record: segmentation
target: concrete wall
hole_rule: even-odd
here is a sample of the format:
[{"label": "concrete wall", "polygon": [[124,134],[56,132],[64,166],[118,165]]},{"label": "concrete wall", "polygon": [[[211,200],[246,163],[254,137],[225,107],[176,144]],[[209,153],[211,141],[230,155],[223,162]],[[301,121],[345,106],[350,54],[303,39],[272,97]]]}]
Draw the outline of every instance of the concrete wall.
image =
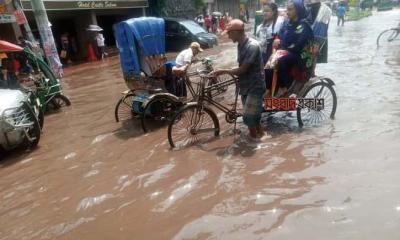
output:
[{"label": "concrete wall", "polygon": [[194,18],[196,14],[196,10],[194,5],[192,1],[190,0],[166,0],[166,6],[164,10],[164,13],[166,16],[173,17],[189,18],[192,19]]}]

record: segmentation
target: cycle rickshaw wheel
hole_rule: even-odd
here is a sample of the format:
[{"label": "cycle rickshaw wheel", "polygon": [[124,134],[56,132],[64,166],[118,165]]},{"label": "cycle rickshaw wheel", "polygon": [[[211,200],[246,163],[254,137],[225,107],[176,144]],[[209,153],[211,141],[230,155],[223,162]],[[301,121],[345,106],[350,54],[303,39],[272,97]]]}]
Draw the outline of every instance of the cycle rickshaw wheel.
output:
[{"label": "cycle rickshaw wheel", "polygon": [[57,110],[63,107],[70,106],[71,104],[70,100],[65,96],[61,94],[57,94],[59,95],[54,96],[52,100],[49,102],[51,106],[50,109]]},{"label": "cycle rickshaw wheel", "polygon": [[297,118],[300,128],[304,125],[317,125],[329,118],[332,119],[334,118],[336,112],[337,102],[337,97],[332,85],[321,81],[322,82],[317,82],[308,87],[303,96],[300,97],[305,98],[309,98],[324,99],[324,109],[297,108]]},{"label": "cycle rickshaw wheel", "polygon": [[143,110],[141,117],[141,125],[144,132],[150,132],[165,126],[166,123],[169,123],[181,104],[181,103],[175,101],[167,97],[156,97],[149,102]]},{"label": "cycle rickshaw wheel", "polygon": [[399,31],[395,29],[389,29],[380,33],[380,34],[377,39],[377,45],[378,47],[387,45],[391,43],[391,42],[395,40],[400,33],[400,31]]},{"label": "cycle rickshaw wheel", "polygon": [[220,128],[218,119],[215,113],[210,109],[206,107],[197,105],[188,105],[181,109],[173,118],[169,125],[168,130],[168,138],[171,148],[176,148],[174,147],[180,148],[191,145],[196,143],[203,142],[207,141],[219,135]]},{"label": "cycle rickshaw wheel", "polygon": [[23,124],[27,124],[28,128],[26,132],[30,139],[29,140],[26,136],[22,146],[25,148],[35,148],[37,145],[40,139],[41,133],[41,129],[39,121],[34,111],[28,104],[24,102],[22,107],[26,116],[23,120],[28,122],[23,122]]},{"label": "cycle rickshaw wheel", "polygon": [[115,118],[116,122],[124,121],[132,118],[133,114],[132,109],[133,100],[135,96],[133,93],[129,93],[125,95],[118,101],[118,102],[115,108]]}]

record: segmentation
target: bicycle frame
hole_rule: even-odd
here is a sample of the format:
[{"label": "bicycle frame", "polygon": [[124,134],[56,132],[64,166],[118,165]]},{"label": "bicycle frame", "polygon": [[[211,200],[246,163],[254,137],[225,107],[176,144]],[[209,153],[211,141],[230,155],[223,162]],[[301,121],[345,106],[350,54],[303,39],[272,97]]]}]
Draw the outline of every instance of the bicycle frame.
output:
[{"label": "bicycle frame", "polygon": [[[208,79],[209,81],[209,76],[201,76],[201,84],[200,88],[201,92],[198,98],[198,102],[200,106],[204,106],[204,103],[208,103],[213,106],[215,106],[215,107],[229,116],[234,118],[235,119],[241,115],[236,112],[236,110],[238,97],[239,90],[238,92],[237,83],[238,79],[236,78],[231,79],[209,86],[205,87],[205,83]],[[235,104],[232,110],[222,104],[216,101],[212,98],[210,93],[217,90],[222,87],[227,87],[234,84],[236,85],[235,96]]]}]

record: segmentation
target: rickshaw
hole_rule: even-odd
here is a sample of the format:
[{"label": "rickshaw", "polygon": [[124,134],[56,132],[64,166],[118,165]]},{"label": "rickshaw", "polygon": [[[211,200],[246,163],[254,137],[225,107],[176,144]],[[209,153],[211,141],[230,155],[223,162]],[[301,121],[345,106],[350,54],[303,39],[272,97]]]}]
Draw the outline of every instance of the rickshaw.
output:
[{"label": "rickshaw", "polygon": [[[327,37],[327,32],[331,11],[325,5],[321,5],[313,25],[314,39],[305,49],[303,53],[307,60],[307,71],[299,73],[293,74],[294,79],[293,83],[284,96],[275,96],[274,91],[276,84],[273,79],[272,88],[272,97],[264,97],[264,113],[269,114],[274,114],[279,112],[296,113],[298,123],[300,128],[304,126],[314,126],[320,124],[329,118],[334,119],[337,106],[337,97],[334,88],[334,82],[329,78],[315,75],[314,71],[322,51],[326,49]],[[230,123],[234,123],[236,129],[236,120],[243,115],[237,111],[238,89],[236,89],[235,104],[229,107],[210,98],[208,93],[218,87],[236,83],[235,79],[233,79],[218,83],[212,86],[205,84],[211,76],[206,74],[201,74],[199,96],[195,102],[192,102],[180,108],[171,120],[168,129],[168,138],[171,148],[179,148],[198,143],[205,143],[220,135],[220,126],[218,117],[214,110],[215,108],[221,110],[225,115],[226,122]],[[327,60],[320,60],[321,63]]]},{"label": "rickshaw", "polygon": [[[146,132],[159,128],[169,121],[178,108],[186,103],[188,99],[181,93],[186,91],[186,86],[192,97],[196,96],[197,91],[195,87],[189,79],[191,77],[202,71],[207,72],[212,72],[212,61],[207,58],[202,61],[204,69],[188,74],[184,77],[178,80],[185,82],[180,87],[185,89],[177,89],[179,87],[173,86],[174,77],[171,70],[175,61],[167,61],[165,54],[165,26],[164,19],[152,17],[143,17],[139,18],[135,18],[120,22],[113,26],[114,32],[120,55],[121,66],[125,82],[129,90],[125,91],[115,107],[115,118],[116,122],[124,122],[129,121],[133,118],[140,119],[142,129]],[[214,91],[214,95],[226,91],[226,88],[222,87]],[[213,78],[208,84],[215,84],[223,78]]]},{"label": "rickshaw", "polygon": [[33,67],[33,71],[29,75],[34,84],[33,89],[36,93],[39,98],[43,108],[43,112],[50,110],[57,110],[63,107],[72,105],[69,98],[63,94],[62,88],[59,80],[54,74],[49,66],[39,54],[34,52],[26,47],[21,54],[23,54],[28,58],[29,64]]},{"label": "rickshaw", "polygon": [[23,59],[24,71],[19,74],[20,87],[29,89],[35,92],[35,93],[40,100],[43,112],[53,109],[56,110],[64,106],[70,106],[71,104],[69,99],[63,94],[60,82],[54,74],[48,65],[39,54],[34,52],[27,47],[23,48],[8,42],[0,40],[0,51],[7,54],[6,46],[13,45],[19,48],[14,50],[13,53],[17,59]]},{"label": "rickshaw", "polygon": [[[2,85],[0,88],[0,152],[3,150],[10,150],[20,146],[27,148],[32,148],[36,146],[40,140],[41,130],[43,126],[43,113],[41,107],[40,101],[32,91],[28,90],[9,89],[9,86]],[[16,45],[9,43],[0,42],[0,53],[4,59],[7,54],[12,55],[13,53],[22,51],[22,48]],[[0,79],[1,82],[5,79]]]}]

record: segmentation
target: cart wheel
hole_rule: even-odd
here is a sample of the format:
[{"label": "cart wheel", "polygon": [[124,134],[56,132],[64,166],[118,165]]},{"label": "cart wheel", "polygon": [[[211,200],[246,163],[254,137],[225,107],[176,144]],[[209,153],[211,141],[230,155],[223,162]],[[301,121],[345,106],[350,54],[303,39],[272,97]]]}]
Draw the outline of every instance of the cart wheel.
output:
[{"label": "cart wheel", "polygon": [[167,97],[157,97],[151,100],[146,106],[143,110],[141,117],[141,125],[144,132],[150,132],[160,128],[166,125],[166,123],[169,123],[174,115],[182,104],[181,102],[177,102]]},{"label": "cart wheel", "polygon": [[23,120],[26,121],[26,124],[29,125],[26,130],[29,137],[25,137],[24,141],[22,145],[25,149],[34,148],[36,147],[40,139],[41,131],[41,129],[40,124],[36,115],[33,109],[25,102],[24,101],[22,108],[23,108],[26,115],[26,119]]},{"label": "cart wheel", "polygon": [[52,100],[50,101],[52,108],[49,107],[50,109],[57,110],[61,108],[66,106],[70,106],[71,104],[70,100],[64,95],[60,94],[57,94],[59,95],[54,96]]},{"label": "cart wheel", "polygon": [[115,118],[116,122],[124,121],[130,119],[131,119],[134,114],[132,111],[132,106],[133,100],[135,96],[133,93],[129,93],[125,95],[118,101],[118,102],[115,108]]},{"label": "cart wheel", "polygon": [[335,114],[337,105],[337,99],[335,91],[331,85],[325,82],[321,81],[313,84],[307,89],[302,97],[305,98],[316,98],[320,99],[320,98],[324,99],[324,109],[297,108],[297,118],[300,128],[305,124],[310,125],[317,125],[329,118],[334,119]]},{"label": "cart wheel", "polygon": [[210,109],[206,107],[197,105],[188,105],[181,109],[173,118],[169,125],[168,130],[168,138],[170,145],[172,148],[176,147],[180,148],[199,142],[205,142],[219,135],[220,128],[218,119],[215,113]]},{"label": "cart wheel", "polygon": [[43,129],[44,121],[44,113],[41,105],[40,104],[40,100],[34,94],[34,97],[29,100],[30,104],[32,107],[34,112],[38,119],[39,123],[41,129]]},{"label": "cart wheel", "polygon": [[38,106],[36,111],[35,109],[35,112],[38,111],[38,118],[39,124],[41,129],[43,129],[44,123],[44,114],[43,110],[39,107]]},{"label": "cart wheel", "polygon": [[397,38],[397,37],[400,33],[400,31],[395,29],[389,29],[382,32],[381,32],[377,39],[377,47],[387,46],[388,45]]}]

